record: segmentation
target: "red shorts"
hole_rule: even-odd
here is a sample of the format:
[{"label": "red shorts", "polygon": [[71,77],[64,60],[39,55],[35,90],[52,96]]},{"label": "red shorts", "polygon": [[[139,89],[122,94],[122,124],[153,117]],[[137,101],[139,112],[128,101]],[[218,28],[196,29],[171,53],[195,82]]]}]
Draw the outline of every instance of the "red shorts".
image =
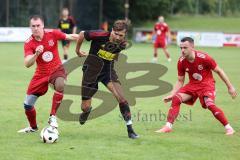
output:
[{"label": "red shorts", "polygon": [[166,41],[164,40],[156,40],[154,43],[154,48],[165,48],[166,46]]},{"label": "red shorts", "polygon": [[59,67],[58,69],[51,74],[49,75],[34,74],[34,75],[28,87],[27,94],[29,95],[33,94],[38,96],[42,96],[43,95],[47,92],[49,83],[54,84],[56,79],[59,77],[63,77],[65,80],[67,77],[67,75],[64,68],[63,67]]},{"label": "red shorts", "polygon": [[184,93],[192,96],[193,97],[189,100],[182,103],[184,103],[189,105],[193,105],[197,99],[198,97],[199,99],[201,104],[203,108],[207,108],[206,103],[205,105],[204,97],[208,97],[214,102],[216,94],[215,90],[215,86],[205,87],[207,86],[203,87],[198,85],[188,84],[186,85],[180,89],[177,93]]}]

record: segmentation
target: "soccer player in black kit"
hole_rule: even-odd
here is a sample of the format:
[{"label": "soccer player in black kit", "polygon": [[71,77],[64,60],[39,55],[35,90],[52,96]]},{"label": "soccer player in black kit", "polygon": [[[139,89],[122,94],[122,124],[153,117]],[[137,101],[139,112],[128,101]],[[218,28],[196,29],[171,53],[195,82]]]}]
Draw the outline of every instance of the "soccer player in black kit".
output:
[{"label": "soccer player in black kit", "polygon": [[[128,24],[124,19],[115,21],[111,32],[101,31],[81,31],[79,34],[79,38],[77,42],[76,51],[77,55],[81,57],[87,56],[83,66],[82,93],[82,101],[81,108],[83,112],[81,113],[79,118],[80,124],[84,124],[87,120],[92,108],[91,105],[92,98],[98,89],[98,82],[102,82],[108,89],[116,98],[119,104],[120,111],[126,123],[128,133],[128,137],[132,139],[136,139],[140,137],[134,132],[132,125],[131,114],[130,109],[128,103],[123,94],[122,88],[117,75],[114,69],[114,60],[118,59],[118,54],[125,48],[126,42],[126,36],[128,28]],[[85,39],[91,42],[90,50],[88,56],[84,51],[80,50],[82,44]],[[119,47],[113,47],[117,45]]]},{"label": "soccer player in black kit", "polygon": [[[69,16],[69,12],[68,8],[63,8],[61,14],[61,18],[59,20],[58,24],[58,28],[63,32],[67,34],[75,34],[77,29],[75,20],[74,19],[72,16]],[[70,41],[66,40],[62,40],[63,54],[63,62],[66,62],[68,59],[68,54],[70,43]]]}]

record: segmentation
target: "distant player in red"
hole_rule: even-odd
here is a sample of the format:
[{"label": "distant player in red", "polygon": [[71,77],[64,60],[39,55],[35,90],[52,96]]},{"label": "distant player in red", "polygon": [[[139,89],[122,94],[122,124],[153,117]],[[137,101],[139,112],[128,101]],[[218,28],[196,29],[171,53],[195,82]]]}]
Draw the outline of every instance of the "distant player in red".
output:
[{"label": "distant player in red", "polygon": [[170,63],[171,60],[170,55],[167,49],[167,42],[166,42],[170,35],[169,28],[167,24],[167,23],[164,22],[164,18],[163,16],[159,16],[158,18],[158,22],[155,24],[153,33],[154,41],[154,56],[152,60],[153,63],[157,63],[158,59],[158,55],[157,50],[158,48],[162,48],[163,51],[167,58]]},{"label": "distant player in red", "polygon": [[[175,86],[170,95],[163,99],[165,103],[171,101],[172,101],[171,107],[168,112],[167,122],[166,125],[156,132],[162,133],[171,132],[172,130],[172,125],[177,117],[179,113],[180,109],[180,104],[185,103],[193,106],[198,97],[201,104],[204,109],[209,109],[212,113],[215,118],[224,126],[226,131],[226,135],[231,135],[234,133],[234,129],[230,125],[222,110],[216,106],[215,101],[215,81],[213,77],[212,72],[213,71],[218,74],[218,75],[223,81],[226,85],[228,89],[228,92],[234,99],[237,95],[236,91],[227,76],[224,72],[217,64],[214,59],[207,54],[200,51],[194,50],[194,41],[191,37],[186,37],[181,40],[180,46],[182,54],[178,62],[178,80]],[[184,86],[185,72],[187,72],[189,76],[189,83]]]},{"label": "distant player in red", "polygon": [[63,97],[64,83],[65,78],[66,80],[66,74],[59,57],[58,48],[58,40],[64,40],[62,39],[73,40],[77,40],[78,36],[77,34],[66,34],[61,32],[57,30],[44,30],[44,22],[41,16],[36,15],[30,18],[30,26],[32,33],[31,37],[25,42],[24,47],[24,63],[27,68],[32,67],[36,61],[37,65],[36,70],[32,79],[28,87],[26,98],[24,102],[25,113],[29,122],[30,127],[25,128],[18,131],[25,133],[34,132],[38,130],[36,119],[36,113],[34,105],[38,98],[43,95],[47,92],[49,83],[53,84],[55,91],[52,101],[52,108],[50,113],[49,124],[53,127],[58,127],[56,119],[56,114],[58,107],[59,107]]},{"label": "distant player in red", "polygon": [[[72,16],[69,16],[69,12],[68,8],[63,8],[61,14],[61,18],[59,20],[58,24],[58,28],[63,32],[67,34],[76,34],[77,29],[76,22]],[[63,56],[63,63],[67,61],[68,59],[68,54],[70,45],[70,41],[68,40],[62,40],[63,54],[64,58]]]}]

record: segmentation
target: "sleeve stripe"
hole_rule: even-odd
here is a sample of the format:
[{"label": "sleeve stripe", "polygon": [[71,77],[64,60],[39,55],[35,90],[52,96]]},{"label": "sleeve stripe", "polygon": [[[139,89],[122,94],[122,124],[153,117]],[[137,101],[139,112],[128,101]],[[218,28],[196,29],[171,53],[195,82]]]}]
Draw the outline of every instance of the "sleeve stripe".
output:
[{"label": "sleeve stripe", "polygon": [[96,37],[100,37],[107,36],[110,34],[107,32],[90,32],[89,38],[90,37],[91,38]]}]

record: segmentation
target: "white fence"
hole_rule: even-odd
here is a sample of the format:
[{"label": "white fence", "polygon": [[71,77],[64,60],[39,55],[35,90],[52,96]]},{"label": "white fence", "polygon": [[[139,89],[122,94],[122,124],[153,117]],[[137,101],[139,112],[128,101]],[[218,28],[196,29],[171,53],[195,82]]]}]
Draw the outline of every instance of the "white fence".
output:
[{"label": "white fence", "polygon": [[[218,47],[229,46],[240,47],[240,34],[238,33],[234,33],[214,32],[205,32],[185,31],[171,31],[171,33],[170,40],[167,41],[171,43],[172,44],[179,44],[180,40],[184,37],[188,36],[193,38],[196,46],[213,47]],[[135,42],[153,43],[152,30],[150,29],[138,28],[134,28],[134,33],[133,38]]]},{"label": "white fence", "polygon": [[31,30],[29,28],[25,27],[0,27],[0,42],[23,42],[29,38],[31,34]]}]

